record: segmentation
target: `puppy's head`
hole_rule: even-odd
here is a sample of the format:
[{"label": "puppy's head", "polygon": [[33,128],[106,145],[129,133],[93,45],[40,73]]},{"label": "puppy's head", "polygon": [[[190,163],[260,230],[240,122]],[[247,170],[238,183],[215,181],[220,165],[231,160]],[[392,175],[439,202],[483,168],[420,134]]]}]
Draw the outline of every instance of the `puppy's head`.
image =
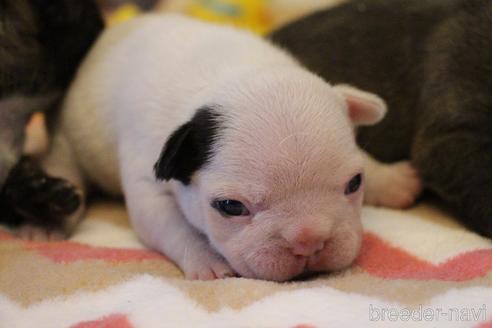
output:
[{"label": "puppy's head", "polygon": [[361,241],[360,213],[364,175],[362,159],[355,142],[353,125],[372,124],[384,117],[385,104],[375,96],[347,86],[332,87],[317,77],[298,69],[282,70],[275,72],[250,75],[224,86],[207,100],[209,104],[199,109],[191,120],[176,130],[168,140],[155,167],[157,179],[174,180],[173,185],[180,207],[191,224],[208,236],[210,242],[240,275],[247,277],[283,281],[304,273],[339,270],[350,265],[357,255]]}]

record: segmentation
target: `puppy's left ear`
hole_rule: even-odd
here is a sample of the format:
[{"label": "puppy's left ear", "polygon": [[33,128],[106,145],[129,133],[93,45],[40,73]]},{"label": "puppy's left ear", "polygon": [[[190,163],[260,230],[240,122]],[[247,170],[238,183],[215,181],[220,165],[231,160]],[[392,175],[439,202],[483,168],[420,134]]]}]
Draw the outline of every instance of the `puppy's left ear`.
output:
[{"label": "puppy's left ear", "polygon": [[168,181],[172,179],[179,181],[186,185],[190,184],[193,173],[201,168],[209,159],[212,155],[213,144],[216,140],[219,127],[220,116],[213,108],[205,107],[198,110],[190,121],[180,126],[168,139],[163,148],[158,160],[154,166],[155,177],[159,180],[164,180]]},{"label": "puppy's left ear", "polygon": [[377,123],[383,119],[387,110],[386,102],[377,95],[363,91],[354,87],[346,85],[337,85],[332,88],[341,95],[347,103],[348,113],[350,118],[354,125],[358,126],[361,125],[372,125]]}]

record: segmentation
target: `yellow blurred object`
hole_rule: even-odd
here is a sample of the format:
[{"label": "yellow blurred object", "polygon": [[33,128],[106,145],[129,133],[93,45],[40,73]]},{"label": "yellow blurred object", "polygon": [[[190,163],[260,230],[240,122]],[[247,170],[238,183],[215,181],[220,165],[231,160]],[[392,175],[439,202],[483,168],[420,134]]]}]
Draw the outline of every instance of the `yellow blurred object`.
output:
[{"label": "yellow blurred object", "polygon": [[194,17],[213,22],[229,24],[248,29],[260,34],[266,34],[272,27],[272,21],[271,16],[268,10],[267,0],[191,0],[186,9],[186,13]]},{"label": "yellow blurred object", "polygon": [[119,23],[124,22],[140,14],[140,10],[137,5],[131,4],[126,4],[121,6],[118,9],[108,17],[108,26],[110,26]]}]

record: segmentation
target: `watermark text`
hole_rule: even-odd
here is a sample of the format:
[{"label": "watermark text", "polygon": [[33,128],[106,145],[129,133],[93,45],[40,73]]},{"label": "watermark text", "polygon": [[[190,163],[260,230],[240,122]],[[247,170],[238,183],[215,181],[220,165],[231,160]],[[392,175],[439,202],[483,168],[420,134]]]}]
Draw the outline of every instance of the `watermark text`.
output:
[{"label": "watermark text", "polygon": [[416,308],[379,307],[372,304],[369,305],[369,317],[370,321],[387,321],[394,322],[399,321],[403,322],[414,321],[425,321],[432,322],[439,321],[462,322],[477,322],[486,320],[486,316],[487,308],[485,304],[476,307],[466,308],[468,307],[458,308],[437,308],[425,307],[422,305]]}]

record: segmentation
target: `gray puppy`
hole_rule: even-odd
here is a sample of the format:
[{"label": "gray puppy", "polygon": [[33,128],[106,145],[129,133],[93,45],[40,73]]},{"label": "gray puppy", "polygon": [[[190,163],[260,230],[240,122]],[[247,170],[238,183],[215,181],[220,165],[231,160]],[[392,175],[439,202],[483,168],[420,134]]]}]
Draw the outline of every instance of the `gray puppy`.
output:
[{"label": "gray puppy", "polygon": [[273,32],[272,38],[278,44],[291,51],[306,66],[332,83],[349,83],[380,95],[388,102],[389,112],[380,125],[360,129],[358,135],[359,144],[379,160],[390,162],[410,158],[422,176],[425,187],[439,196],[467,226],[483,235],[492,237],[492,118],[492,2],[485,0],[416,0],[408,1],[380,0],[361,0],[350,2],[333,9],[318,12]]},{"label": "gray puppy", "polygon": [[[13,212],[28,214],[23,216],[42,221],[51,218],[59,210],[64,215],[78,207],[78,203],[70,187],[61,180],[48,177],[30,160],[24,160],[12,171],[19,161],[24,141],[24,132],[26,124],[34,112],[52,110],[56,108],[79,63],[103,27],[103,22],[94,0],[73,1],[69,0],[0,0],[0,187],[4,187],[0,195],[0,212],[2,221],[12,221]],[[46,222],[36,222],[42,225]]]}]

